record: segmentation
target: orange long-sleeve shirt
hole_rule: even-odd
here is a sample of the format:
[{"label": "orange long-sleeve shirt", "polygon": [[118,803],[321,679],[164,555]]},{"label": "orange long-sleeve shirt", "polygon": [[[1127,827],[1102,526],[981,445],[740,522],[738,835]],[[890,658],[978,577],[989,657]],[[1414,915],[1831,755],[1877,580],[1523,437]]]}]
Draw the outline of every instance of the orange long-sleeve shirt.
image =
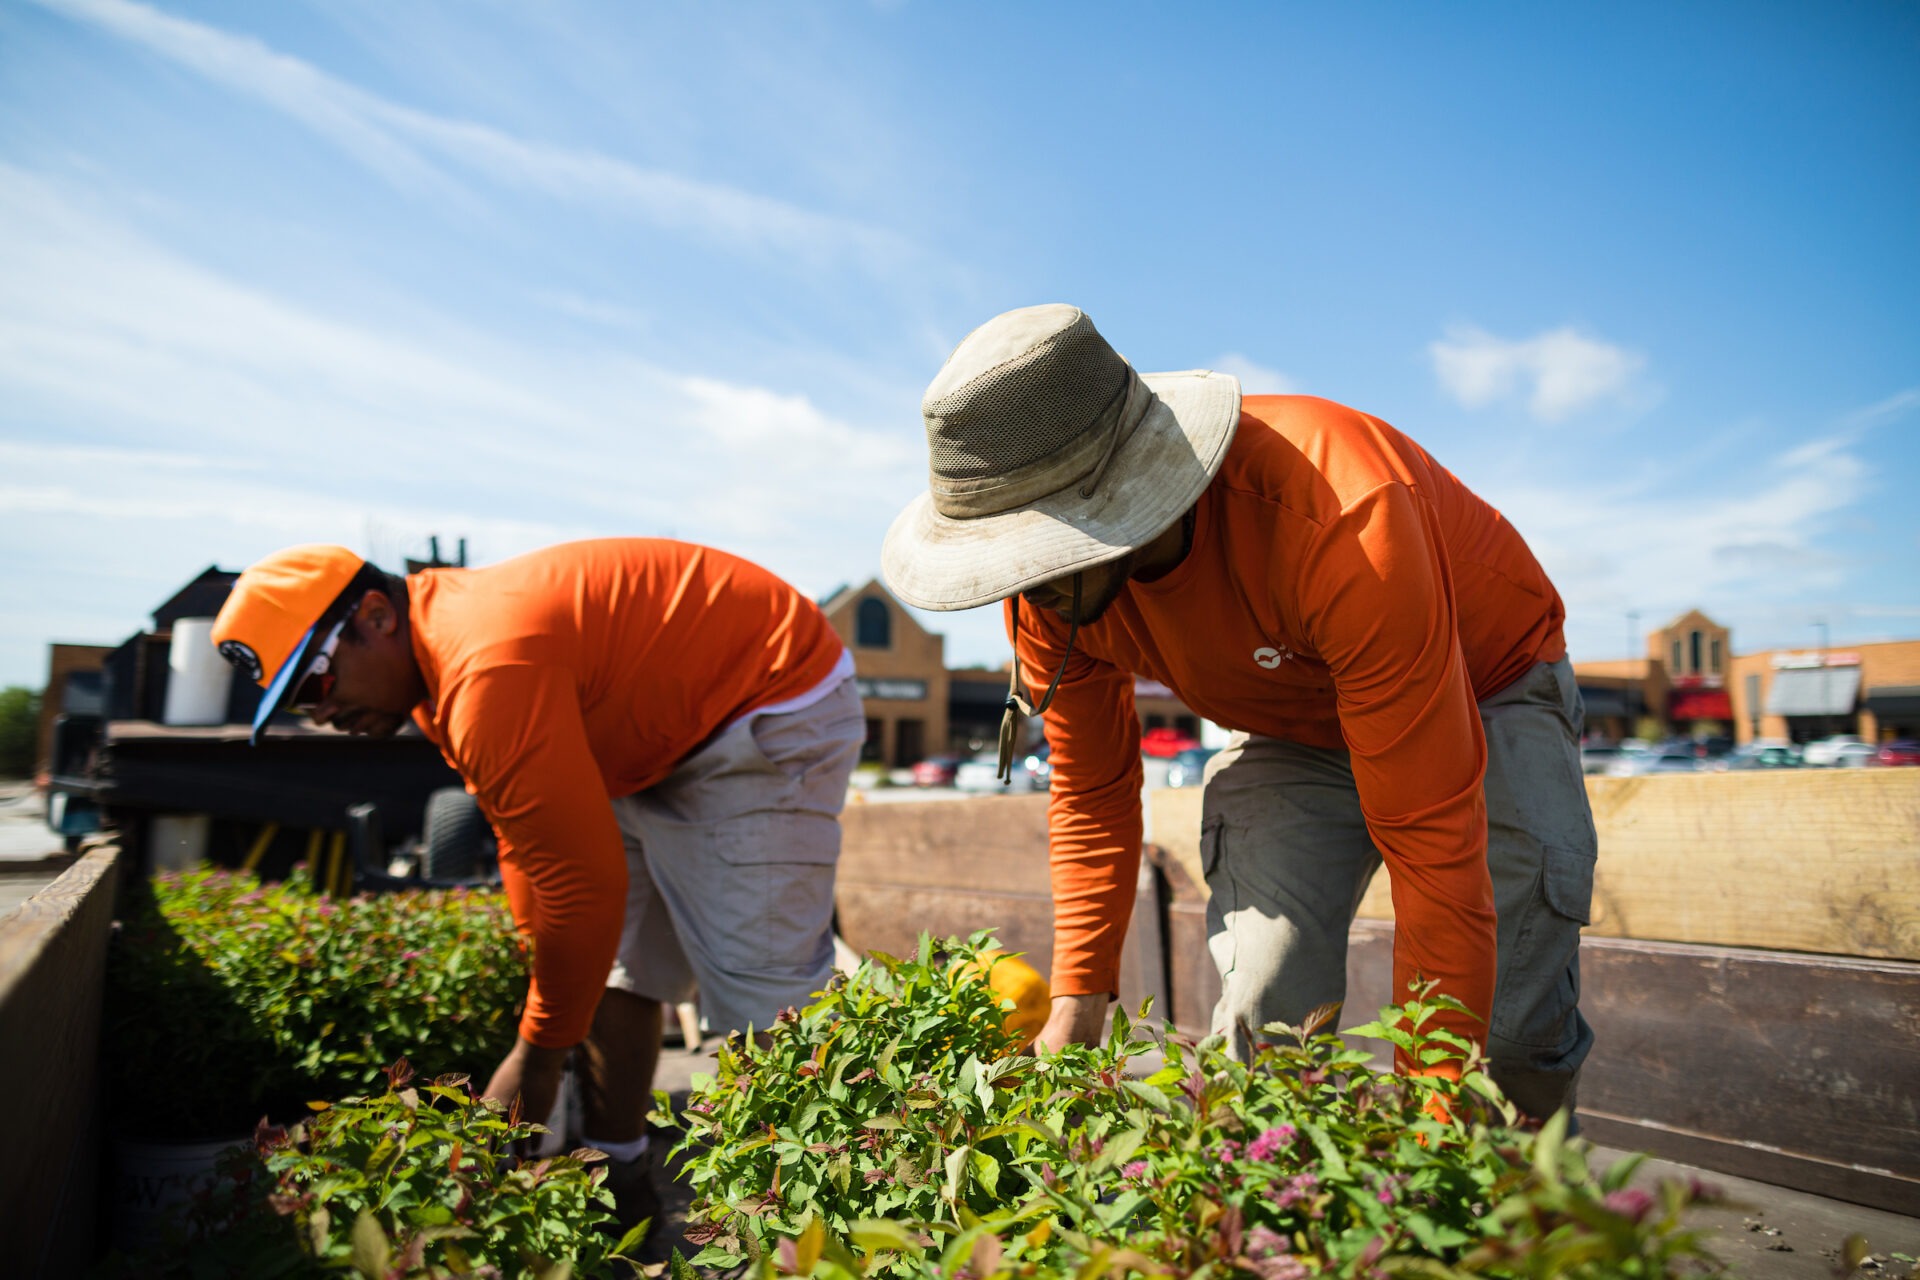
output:
[{"label": "orange long-sleeve shirt", "polygon": [[[1495,983],[1495,915],[1486,858],[1485,745],[1475,702],[1564,651],[1562,601],[1517,531],[1408,438],[1383,422],[1326,400],[1289,396],[1248,398],[1223,467],[1198,501],[1191,551],[1177,567],[1156,581],[1130,583],[1097,623],[1083,627],[1044,725],[1052,747],[1051,852],[1056,932],[1052,990],[1057,994],[1112,993],[1132,902],[1142,839],[1138,726],[1132,697],[1135,674],[1165,683],[1193,710],[1229,729],[1350,751],[1362,811],[1390,875],[1397,921],[1394,970],[1398,992],[1418,972],[1484,1017],[1491,1009]],[[1056,614],[1022,605],[1018,645],[1025,677],[1036,700],[1059,663],[1068,627]],[[1485,1028],[1449,1019],[1451,1029],[1479,1040]]]},{"label": "orange long-sleeve shirt", "polygon": [[520,1033],[532,1043],[561,1048],[584,1039],[617,950],[626,897],[627,863],[610,799],[651,787],[717,730],[750,711],[800,696],[829,677],[845,649],[813,602],[765,569],[717,550],[663,539],[610,539],[559,545],[485,568],[428,570],[408,579],[412,646],[429,692],[414,718],[464,778],[501,838],[501,873],[517,924],[533,941],[533,977]]}]

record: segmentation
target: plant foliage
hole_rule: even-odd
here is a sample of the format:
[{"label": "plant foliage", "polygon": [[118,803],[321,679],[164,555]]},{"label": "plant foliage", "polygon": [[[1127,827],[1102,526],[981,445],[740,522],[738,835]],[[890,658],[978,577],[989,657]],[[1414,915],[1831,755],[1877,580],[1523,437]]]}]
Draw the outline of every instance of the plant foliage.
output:
[{"label": "plant foliage", "polygon": [[[694,1267],[750,1266],[762,1275],[1078,1278],[1128,1274],[1287,1280],[1311,1276],[1663,1277],[1699,1271],[1707,1257],[1680,1215],[1706,1189],[1669,1183],[1652,1192],[1628,1186],[1634,1160],[1595,1175],[1584,1143],[1566,1138],[1564,1117],[1528,1131],[1493,1083],[1477,1050],[1429,1023],[1456,1003],[1423,990],[1354,1033],[1394,1042],[1435,1074],[1403,1075],[1375,1068],[1371,1054],[1314,1025],[1262,1029],[1267,1040],[1246,1064],[1228,1058],[1222,1041],[1148,1032],[1119,1015],[1105,1045],[1031,1057],[1009,1055],[990,993],[964,976],[987,936],[937,945],[924,938],[914,961],[878,955],[804,1011],[785,1013],[761,1043],[738,1043],[721,1052],[717,1074],[695,1081],[684,1144],[698,1197],[688,1220]],[[1130,1069],[1151,1053],[1161,1065],[1143,1074]]]},{"label": "plant foliage", "polygon": [[483,1074],[511,1047],[526,988],[527,960],[502,895],[462,890],[395,893],[338,900],[315,896],[302,877],[267,886],[244,874],[211,870],[156,877],[130,904],[110,951],[106,1035],[115,1104],[124,1128],[136,1135],[176,1140],[247,1133],[263,1113],[283,1119],[298,1115],[307,1099],[344,1096],[377,1088],[383,1064],[404,1056],[442,1073]]},{"label": "plant foliage", "polygon": [[638,1242],[640,1228],[618,1243],[604,1231],[613,1221],[611,1194],[600,1187],[603,1153],[588,1149],[528,1163],[513,1159],[511,1144],[545,1131],[475,1095],[466,1076],[450,1075],[418,1087],[403,1059],[384,1071],[390,1084],[384,1095],[310,1104],[316,1114],[288,1130],[261,1122],[251,1146],[228,1153],[220,1182],[194,1202],[185,1230],[163,1250],[126,1264],[122,1273],[171,1277],[305,1277],[355,1275],[384,1280],[461,1276],[557,1279],[614,1275],[618,1258]]}]

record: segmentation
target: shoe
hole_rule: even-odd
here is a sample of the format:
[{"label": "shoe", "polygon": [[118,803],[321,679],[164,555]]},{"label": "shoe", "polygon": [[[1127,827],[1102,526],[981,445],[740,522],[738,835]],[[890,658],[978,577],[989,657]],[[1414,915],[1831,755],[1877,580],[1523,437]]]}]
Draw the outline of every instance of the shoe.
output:
[{"label": "shoe", "polygon": [[628,1161],[608,1160],[605,1166],[607,1172],[602,1185],[614,1195],[615,1235],[622,1237],[643,1221],[652,1221],[649,1236],[658,1228],[662,1211],[662,1199],[653,1177],[654,1163],[653,1154],[650,1150]]}]

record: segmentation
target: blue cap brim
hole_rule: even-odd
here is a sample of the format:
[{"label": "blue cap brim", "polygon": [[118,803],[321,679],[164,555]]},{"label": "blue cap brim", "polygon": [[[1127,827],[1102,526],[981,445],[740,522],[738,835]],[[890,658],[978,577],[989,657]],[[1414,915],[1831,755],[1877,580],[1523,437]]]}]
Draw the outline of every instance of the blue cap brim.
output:
[{"label": "blue cap brim", "polygon": [[287,660],[282,665],[263,695],[256,712],[249,741],[251,745],[256,745],[265,726],[276,712],[287,695],[296,673],[304,669],[304,658],[319,628],[317,621],[302,637]]}]

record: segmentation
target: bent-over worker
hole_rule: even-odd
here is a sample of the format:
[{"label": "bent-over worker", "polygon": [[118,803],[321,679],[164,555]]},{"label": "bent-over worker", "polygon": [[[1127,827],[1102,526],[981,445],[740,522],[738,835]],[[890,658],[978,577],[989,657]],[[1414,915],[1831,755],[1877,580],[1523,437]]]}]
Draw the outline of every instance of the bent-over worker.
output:
[{"label": "bent-over worker", "polygon": [[431,569],[405,579],[384,573],[344,548],[314,545],[280,551],[243,572],[213,628],[219,651],[266,688],[254,732],[286,706],[349,733],[391,736],[411,718],[462,776],[499,836],[501,874],[517,925],[532,941],[532,978],[517,1041],[485,1089],[501,1101],[520,1095],[528,1117],[549,1115],[569,1052],[581,1045],[584,1139],[614,1156],[608,1182],[626,1227],[656,1212],[644,1122],[661,1035],[661,1006],[698,997],[716,1030],[762,1027],[824,985],[832,968],[831,919],[840,812],[866,729],[848,652],[813,602],[765,569],[711,548],[662,539],[611,539],[559,545],[484,568]]},{"label": "bent-over worker", "polygon": [[1487,1048],[1495,1077],[1523,1110],[1539,1118],[1569,1106],[1592,1036],[1578,1009],[1578,930],[1588,916],[1596,842],[1577,752],[1583,711],[1562,641],[1562,601],[1516,529],[1411,440],[1375,417],[1311,396],[1242,397],[1235,378],[1206,371],[1136,374],[1075,307],[1051,305],[1004,313],[967,336],[935,377],[922,401],[932,482],[889,529],[882,558],[887,583],[907,604],[944,611],[1004,602],[1021,713],[1042,712],[1051,752],[1050,850],[1055,907],[1052,1010],[1041,1040],[1054,1046],[1095,1036],[1115,987],[1142,844],[1140,736],[1133,695],[1136,676],[1164,683],[1195,712],[1237,732],[1208,768],[1201,835],[1212,955],[1223,985],[1213,1024],[1244,1054],[1250,1033],[1344,998],[1348,928],[1375,869],[1385,861],[1396,915],[1393,973],[1398,1000],[1420,976],[1479,1016],[1439,1021]]}]

